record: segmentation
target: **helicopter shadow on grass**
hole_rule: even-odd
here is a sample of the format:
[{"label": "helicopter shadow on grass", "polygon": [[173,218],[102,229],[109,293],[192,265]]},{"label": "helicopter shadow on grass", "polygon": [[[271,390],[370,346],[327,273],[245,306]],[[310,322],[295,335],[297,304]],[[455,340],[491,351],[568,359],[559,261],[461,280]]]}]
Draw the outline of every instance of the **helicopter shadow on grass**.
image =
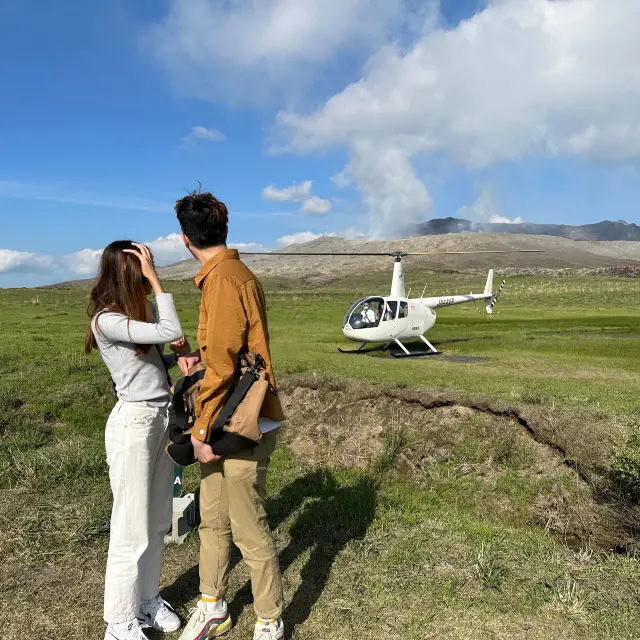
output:
[{"label": "helicopter shadow on grass", "polygon": [[[395,360],[444,360],[448,362],[463,363],[483,362],[492,359],[486,356],[474,356],[458,354],[448,354],[442,351],[436,353],[426,350],[423,342],[412,341],[403,344],[411,352],[408,356],[399,348],[392,346],[386,349],[380,348],[368,352],[364,351],[359,355],[366,355],[370,357],[377,358]],[[433,341],[433,345],[436,347],[443,344],[458,342],[468,342],[475,341],[471,338],[462,338],[460,339],[454,339],[438,341]]]},{"label": "helicopter shadow on grass", "polygon": [[[313,607],[322,595],[328,581],[334,562],[340,553],[350,541],[363,539],[375,516],[377,491],[374,481],[368,477],[362,477],[355,485],[340,487],[331,471],[321,470],[304,475],[285,487],[275,496],[268,501],[269,524],[272,530],[277,529],[295,513],[295,518],[289,529],[291,540],[285,549],[279,554],[282,573],[286,572],[302,554],[310,550],[310,556],[300,571],[300,583],[286,607],[283,615],[286,626],[286,638],[292,638],[296,628],[307,620]],[[198,565],[187,571],[165,590],[164,596],[178,607],[183,606],[199,594]],[[238,618],[243,609],[252,605],[251,585],[248,581],[237,592],[229,604],[229,609],[234,621]],[[234,546],[229,570],[231,570],[242,560],[239,552]]]},{"label": "helicopter shadow on grass", "polygon": [[452,338],[448,339],[444,339],[434,340],[431,341],[434,346],[449,344],[466,343],[471,342],[477,340],[474,338]]}]

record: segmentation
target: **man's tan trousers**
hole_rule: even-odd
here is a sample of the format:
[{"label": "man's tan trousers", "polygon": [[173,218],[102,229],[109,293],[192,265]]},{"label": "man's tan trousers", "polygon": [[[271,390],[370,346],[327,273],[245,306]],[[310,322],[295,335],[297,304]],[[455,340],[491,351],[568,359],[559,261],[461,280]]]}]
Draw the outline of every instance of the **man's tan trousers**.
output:
[{"label": "man's tan trousers", "polygon": [[254,450],[226,458],[221,461],[201,466],[200,505],[201,516],[200,533],[200,589],[202,593],[219,598],[225,597],[227,592],[231,544],[232,540],[240,550],[251,572],[251,581],[255,610],[258,617],[266,619],[276,619],[282,614],[283,600],[282,582],[277,553],[267,522],[266,503],[266,481],[269,459],[275,448],[278,430],[263,434],[259,444]]}]

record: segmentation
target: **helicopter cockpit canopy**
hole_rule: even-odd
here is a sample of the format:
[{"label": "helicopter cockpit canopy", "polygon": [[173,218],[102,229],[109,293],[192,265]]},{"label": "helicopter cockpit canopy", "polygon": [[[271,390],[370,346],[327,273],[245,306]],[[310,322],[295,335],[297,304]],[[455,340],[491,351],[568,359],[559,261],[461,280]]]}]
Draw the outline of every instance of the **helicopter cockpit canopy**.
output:
[{"label": "helicopter cockpit canopy", "polygon": [[383,297],[368,297],[356,301],[349,309],[344,319],[343,326],[349,325],[354,329],[374,328],[378,326],[384,314],[385,304]]},{"label": "helicopter cockpit canopy", "polygon": [[397,319],[403,319],[408,317],[408,304],[406,300],[383,299],[382,297],[367,297],[356,301],[349,309],[344,319],[343,326],[350,325],[352,329],[376,328],[381,322],[393,321]]}]

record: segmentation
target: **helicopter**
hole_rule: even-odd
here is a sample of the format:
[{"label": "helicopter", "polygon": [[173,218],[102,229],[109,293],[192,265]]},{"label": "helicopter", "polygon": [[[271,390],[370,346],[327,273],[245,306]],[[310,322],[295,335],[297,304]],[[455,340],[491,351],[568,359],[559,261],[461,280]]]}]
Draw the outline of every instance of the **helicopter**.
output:
[{"label": "helicopter", "polygon": [[[394,258],[394,264],[390,294],[367,296],[354,302],[347,311],[342,324],[342,333],[349,341],[361,343],[357,349],[348,350],[339,348],[339,352],[345,354],[360,354],[388,350],[393,357],[415,357],[441,354],[424,335],[436,324],[436,309],[462,304],[483,302],[487,314],[491,314],[506,281],[502,281],[495,296],[493,292],[494,269],[489,269],[483,293],[466,295],[462,294],[425,297],[426,285],[420,298],[409,298],[405,292],[404,264],[402,259],[409,256],[442,255],[520,253],[540,253],[544,250],[509,250],[443,251],[412,253],[400,251],[369,253],[327,253],[323,252],[287,253],[274,252],[266,255],[307,256],[387,256]],[[428,351],[410,351],[403,342],[418,338],[427,346]],[[364,349],[369,344],[381,345]],[[395,344],[399,349],[390,349]]]},{"label": "helicopter", "polygon": [[[398,251],[388,254],[395,258],[390,295],[386,296],[369,296],[358,300],[351,305],[343,320],[343,336],[351,341],[360,342],[360,346],[354,350],[338,349],[342,353],[365,353],[375,350],[386,350],[394,343],[401,349],[389,351],[395,357],[403,357],[433,355],[440,353],[424,335],[436,324],[436,309],[467,303],[484,302],[486,314],[491,314],[506,281],[503,280],[497,293],[493,295],[493,269],[489,269],[483,293],[477,294],[424,297],[426,285],[420,298],[410,298],[405,294],[404,264],[401,259],[408,255],[418,255]],[[411,351],[404,345],[403,341],[418,338],[427,346],[428,351]],[[371,343],[384,344],[380,349],[363,349],[366,345]]]}]

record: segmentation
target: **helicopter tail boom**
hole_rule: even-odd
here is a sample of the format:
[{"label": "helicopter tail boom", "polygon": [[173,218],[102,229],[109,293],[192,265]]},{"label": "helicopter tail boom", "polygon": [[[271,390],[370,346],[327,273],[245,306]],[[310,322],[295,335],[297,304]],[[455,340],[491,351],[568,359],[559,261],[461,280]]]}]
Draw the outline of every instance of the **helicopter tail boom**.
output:
[{"label": "helicopter tail boom", "polygon": [[494,304],[497,297],[492,293],[494,269],[490,269],[488,273],[483,294],[456,295],[422,298],[421,303],[432,309],[436,309],[460,304],[484,301],[486,312],[492,314]]},{"label": "helicopter tail boom", "polygon": [[493,286],[493,269],[489,269],[484,291],[485,301],[485,308],[487,314],[492,314],[493,310],[493,294],[492,290]]},{"label": "helicopter tail boom", "polygon": [[487,278],[484,291],[485,296],[490,296],[494,294],[492,294],[493,282],[493,277],[494,273],[493,269],[490,269]]}]

